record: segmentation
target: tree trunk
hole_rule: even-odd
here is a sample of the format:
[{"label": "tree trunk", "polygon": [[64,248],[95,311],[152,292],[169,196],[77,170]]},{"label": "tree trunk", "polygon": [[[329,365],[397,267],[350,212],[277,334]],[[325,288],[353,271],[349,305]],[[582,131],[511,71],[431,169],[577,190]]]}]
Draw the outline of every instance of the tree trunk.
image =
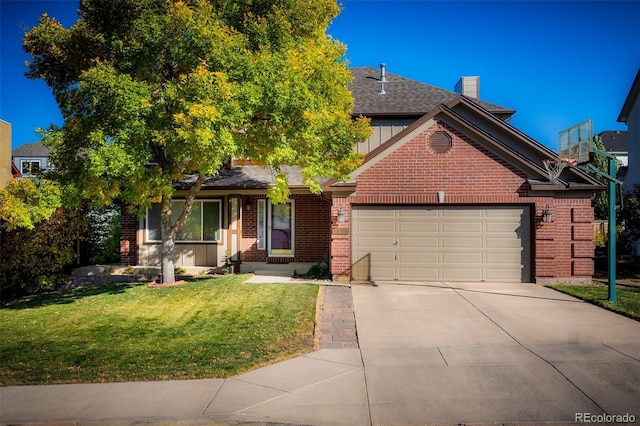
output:
[{"label": "tree trunk", "polygon": [[161,226],[162,248],[162,283],[166,283],[170,284],[175,282],[175,267],[174,263],[175,255],[175,242],[178,234],[185,224],[193,206],[196,195],[203,183],[206,176],[200,173],[194,184],[189,190],[186,197],[183,210],[175,224],[171,224],[172,214],[172,195],[162,195],[160,218]]},{"label": "tree trunk", "polygon": [[162,196],[161,211],[161,225],[162,247],[162,267],[161,271],[162,277],[161,283],[175,283],[175,269],[174,265],[175,253],[175,238],[178,232],[174,232],[174,227],[171,223],[172,214],[171,207],[172,196]]},{"label": "tree trunk", "polygon": [[175,252],[175,243],[174,239],[169,239],[162,242],[162,283],[173,283],[176,281],[175,276],[175,268],[174,264]]}]

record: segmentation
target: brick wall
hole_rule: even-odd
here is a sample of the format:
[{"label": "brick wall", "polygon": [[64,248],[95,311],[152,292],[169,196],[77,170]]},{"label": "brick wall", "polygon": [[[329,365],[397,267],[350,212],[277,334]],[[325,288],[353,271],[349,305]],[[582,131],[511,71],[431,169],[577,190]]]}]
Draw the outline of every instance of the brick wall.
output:
[{"label": "brick wall", "polygon": [[138,250],[136,234],[137,233],[138,221],[136,217],[126,212],[126,208],[121,208],[121,225],[120,248],[120,255],[121,263],[125,265],[137,265],[138,259]]},{"label": "brick wall", "polygon": [[[332,273],[336,276],[349,276],[351,266],[350,249],[350,213],[352,204],[438,204],[437,191],[445,191],[445,205],[450,204],[478,205],[521,204],[532,206],[533,233],[532,238],[533,273],[535,279],[550,278],[583,278],[593,275],[593,211],[589,197],[569,198],[530,194],[526,175],[482,146],[443,123],[437,123],[362,173],[357,178],[357,190],[352,196],[333,199],[332,214],[341,209],[346,212],[347,221],[340,225],[342,232],[332,234]],[[437,131],[444,131],[453,137],[451,149],[445,153],[434,153],[428,143],[430,135]],[[548,205],[555,219],[553,223],[542,223],[542,210]]]}]

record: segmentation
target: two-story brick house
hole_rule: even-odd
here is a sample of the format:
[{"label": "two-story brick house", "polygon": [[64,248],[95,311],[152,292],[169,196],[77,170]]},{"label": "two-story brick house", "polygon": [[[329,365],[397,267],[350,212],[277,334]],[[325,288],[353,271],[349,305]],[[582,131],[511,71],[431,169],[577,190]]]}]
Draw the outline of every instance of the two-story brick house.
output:
[{"label": "two-story brick house", "polygon": [[[354,115],[370,116],[373,134],[355,148],[366,156],[362,165],[350,175],[348,182],[325,181],[322,195],[312,195],[304,185],[297,168],[286,168],[292,193],[289,202],[275,206],[266,197],[266,191],[274,181],[270,170],[249,164],[234,163],[204,183],[195,206],[190,228],[185,229],[177,246],[177,264],[185,266],[221,266],[227,256],[237,264],[240,271],[253,271],[277,266],[303,272],[311,265],[328,258],[332,275],[337,280],[374,280],[502,281],[521,282],[588,278],[593,274],[592,195],[603,187],[599,182],[577,168],[565,168],[556,183],[551,183],[542,162],[557,155],[506,122],[515,111],[478,100],[478,79],[463,79],[460,83],[460,94],[371,68],[353,68],[351,90],[355,99]],[[151,208],[144,220],[123,217],[122,262],[127,264],[156,265],[160,262],[158,211]],[[188,189],[189,179],[180,183],[180,189]]]}]

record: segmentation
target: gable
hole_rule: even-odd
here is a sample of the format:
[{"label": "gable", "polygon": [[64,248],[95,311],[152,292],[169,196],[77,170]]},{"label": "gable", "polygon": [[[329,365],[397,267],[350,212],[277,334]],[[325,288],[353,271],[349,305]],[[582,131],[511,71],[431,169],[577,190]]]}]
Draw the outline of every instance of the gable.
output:
[{"label": "gable", "polygon": [[[434,193],[441,191],[463,195],[471,195],[482,190],[483,194],[515,194],[524,189],[528,189],[527,175],[495,154],[445,123],[432,121],[429,126],[357,176],[357,190],[359,196],[386,194],[391,192],[406,195],[413,194]],[[446,144],[449,138],[450,145]]]},{"label": "gable", "polygon": [[[486,157],[530,184],[532,189],[551,190],[584,190],[588,191],[601,190],[603,187],[601,183],[578,168],[566,168],[559,179],[559,184],[551,186],[548,181],[548,176],[543,164],[543,160],[557,158],[557,154],[464,97],[460,96],[449,103],[440,105],[408,127],[368,154],[363,165],[351,174],[351,185],[360,184],[359,176],[411,142],[420,135],[425,134],[436,124],[443,126],[439,131],[447,131],[457,136],[457,148],[461,148],[460,141],[464,141]],[[484,179],[484,175],[495,176],[486,182],[495,182],[497,170],[494,164],[481,163],[486,169],[477,169],[469,161],[480,161],[477,157],[468,157],[458,150],[452,150],[449,156],[456,154],[461,156],[437,163],[438,167],[430,167],[435,173],[439,171],[443,179],[448,179],[444,173],[450,168],[452,163],[466,163],[475,170],[475,179]],[[333,180],[325,184],[325,191],[344,186]],[[389,174],[388,178],[396,181],[403,172],[398,168],[395,175]],[[414,157],[408,156],[407,160],[411,163],[419,160],[417,150]],[[423,161],[427,159],[438,162],[438,157],[432,158],[428,156]],[[470,174],[463,179],[468,181],[472,178]],[[409,166],[404,172],[409,174]]]}]

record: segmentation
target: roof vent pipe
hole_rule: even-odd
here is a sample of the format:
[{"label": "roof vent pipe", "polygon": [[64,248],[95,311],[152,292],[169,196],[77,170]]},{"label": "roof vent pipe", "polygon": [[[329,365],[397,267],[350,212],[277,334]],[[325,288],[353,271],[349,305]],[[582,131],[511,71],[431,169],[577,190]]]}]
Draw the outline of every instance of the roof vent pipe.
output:
[{"label": "roof vent pipe", "polygon": [[385,83],[387,83],[386,76],[386,64],[381,62],[380,66],[380,70],[381,74],[380,75],[380,79],[379,83],[381,84],[380,94],[386,94],[385,89]]}]

